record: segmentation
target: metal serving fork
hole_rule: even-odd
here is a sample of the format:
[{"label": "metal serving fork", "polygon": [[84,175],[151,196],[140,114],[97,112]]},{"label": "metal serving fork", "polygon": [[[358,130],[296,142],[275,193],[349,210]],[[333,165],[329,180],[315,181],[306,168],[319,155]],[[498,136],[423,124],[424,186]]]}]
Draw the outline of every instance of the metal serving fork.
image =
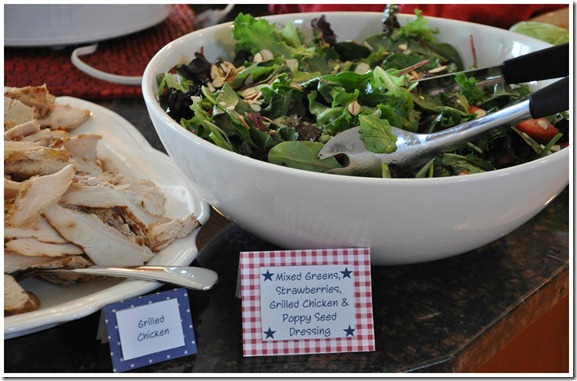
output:
[{"label": "metal serving fork", "polygon": [[338,134],[327,142],[318,154],[319,160],[339,155],[346,155],[347,166],[330,170],[327,173],[353,175],[363,175],[373,173],[380,170],[382,164],[393,165],[409,169],[421,166],[429,159],[442,151],[454,148],[466,142],[472,141],[487,132],[511,124],[515,124],[529,118],[538,118],[569,110],[569,78],[565,77],[533,93],[526,99],[518,103],[485,116],[436,133],[428,134],[417,134],[393,127],[393,132],[397,137],[397,148],[395,152],[388,154],[378,154],[368,151],[360,137],[359,127],[352,128]]}]

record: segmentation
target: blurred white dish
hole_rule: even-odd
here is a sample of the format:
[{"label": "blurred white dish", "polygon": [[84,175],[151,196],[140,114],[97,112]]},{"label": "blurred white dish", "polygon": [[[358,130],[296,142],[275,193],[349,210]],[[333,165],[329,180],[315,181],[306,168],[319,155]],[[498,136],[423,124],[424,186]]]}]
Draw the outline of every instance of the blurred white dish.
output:
[{"label": "blurred white dish", "polygon": [[[143,77],[143,94],[154,125],[167,151],[183,171],[195,184],[206,200],[227,218],[254,234],[283,248],[371,247],[372,264],[391,265],[425,262],[460,254],[480,247],[504,236],[532,218],[568,185],[570,148],[538,160],[506,169],[465,176],[424,179],[387,179],[351,177],[309,172],[266,163],[225,150],[196,136],[179,125],[164,112],[157,102],[157,75],[168,71],[179,63],[188,63],[201,48],[208,60],[213,62],[217,57],[230,58],[235,43],[231,39],[231,24],[222,24],[191,33],[168,44],[149,63]],[[447,19],[428,18],[430,25],[439,29],[438,40],[453,44],[460,53],[467,68],[474,63],[470,37],[474,40],[478,67],[494,66],[508,59],[546,47],[545,42],[497,28]],[[310,36],[310,21],[324,14],[340,41],[351,39],[358,41],[381,31],[383,14],[379,13],[351,12],[326,12],[274,16],[267,19],[282,25],[293,19],[297,27],[305,26],[305,35]],[[415,16],[399,15],[401,25]]]},{"label": "blurred white dish", "polygon": [[[107,109],[92,103],[71,97],[59,97],[56,102],[90,110],[94,113],[92,118],[74,131],[75,134],[88,132],[100,134],[104,138],[98,143],[99,156],[109,158],[120,173],[137,178],[145,178],[154,181],[167,196],[166,215],[170,217],[182,216],[193,211],[201,223],[206,223],[210,215],[209,207],[167,155],[152,148],[138,130],[122,117]],[[4,338],[8,339],[32,333],[89,315],[107,304],[147,293],[159,287],[162,283],[145,281],[98,278],[92,281],[75,285],[71,287],[60,287],[34,279],[23,280],[24,288],[35,293],[41,301],[41,309],[31,312],[4,318]],[[190,235],[174,242],[155,256],[148,264],[177,265],[189,265],[197,255],[196,239],[199,229]]]},{"label": "blurred white dish", "polygon": [[7,4],[4,7],[4,45],[8,47],[26,47],[59,46],[99,41],[125,35],[145,29],[159,23],[168,17],[172,5],[162,4],[143,4],[137,5],[115,4]]}]

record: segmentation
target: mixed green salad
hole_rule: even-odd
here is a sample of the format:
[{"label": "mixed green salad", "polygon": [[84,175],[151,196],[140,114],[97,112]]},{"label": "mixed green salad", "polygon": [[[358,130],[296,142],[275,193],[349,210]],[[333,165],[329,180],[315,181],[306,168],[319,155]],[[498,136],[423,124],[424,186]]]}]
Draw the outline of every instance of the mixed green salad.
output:
[{"label": "mixed green salad", "polygon": [[[399,26],[394,7],[387,7],[384,12],[382,32],[363,41],[339,41],[325,16],[313,20],[311,24],[313,38],[307,41],[303,32],[291,22],[280,26],[241,12],[233,22],[232,35],[236,43],[232,60],[218,58],[211,63],[200,50],[193,60],[159,76],[159,102],[169,115],[184,127],[200,137],[228,150],[272,163],[311,171],[324,172],[344,165],[338,158],[318,159],[318,152],[331,137],[351,127],[361,126],[361,133],[368,131],[363,141],[374,152],[394,152],[396,138],[389,126],[424,133],[435,132],[467,121],[524,99],[528,93],[528,87],[501,84],[488,88],[477,87],[475,79],[456,75],[457,90],[434,96],[419,94],[418,79],[464,70],[462,59],[454,47],[436,40],[437,30],[430,27],[426,18],[417,10],[415,20]],[[559,149],[568,143],[568,115],[564,113],[548,118],[528,121],[513,128],[502,129],[452,151],[442,153],[421,168],[410,173],[401,168],[383,168],[380,177],[435,177],[460,175],[493,170],[529,161]]]}]

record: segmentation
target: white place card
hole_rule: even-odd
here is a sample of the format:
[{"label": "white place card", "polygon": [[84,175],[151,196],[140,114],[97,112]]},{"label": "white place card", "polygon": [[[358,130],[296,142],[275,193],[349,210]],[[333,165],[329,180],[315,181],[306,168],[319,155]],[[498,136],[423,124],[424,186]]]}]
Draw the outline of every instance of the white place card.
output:
[{"label": "white place card", "polygon": [[370,266],[370,250],[366,248],[350,249],[296,250],[276,251],[242,252],[240,258],[240,276],[243,320],[243,356],[286,355],[320,353],[374,351],[374,334]]},{"label": "white place card", "polygon": [[194,355],[197,351],[188,298],[187,289],[181,288],[173,290],[162,292],[122,301],[105,306],[103,312],[114,372],[122,372],[183,356]]},{"label": "white place card", "polygon": [[353,280],[356,274],[345,265],[318,265],[312,266],[260,267],[261,322],[263,327],[267,328],[263,333],[263,340],[296,340],[301,339],[345,337],[354,335],[356,323],[355,318],[354,285]]}]

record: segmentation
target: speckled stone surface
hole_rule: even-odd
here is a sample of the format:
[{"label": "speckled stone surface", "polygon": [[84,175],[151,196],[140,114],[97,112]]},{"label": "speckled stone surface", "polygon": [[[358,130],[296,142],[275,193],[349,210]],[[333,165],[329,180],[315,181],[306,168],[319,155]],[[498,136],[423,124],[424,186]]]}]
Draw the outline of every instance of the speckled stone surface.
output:
[{"label": "speckled stone surface", "polygon": [[[498,351],[511,339],[568,293],[569,259],[569,190],[565,191],[531,221],[505,237],[482,248],[462,255],[434,262],[407,266],[373,267],[372,272],[376,352],[248,358],[242,358],[241,315],[241,301],[235,296],[239,252],[246,250],[268,250],[276,247],[251,235],[214,213],[198,238],[200,251],[196,264],[216,270],[219,274],[219,283],[209,292],[190,292],[189,296],[198,349],[197,354],[142,368],[134,372],[185,373],[355,373],[426,372],[471,372]],[[112,371],[108,345],[95,340],[100,314],[95,314],[57,327],[4,342],[4,369],[6,373],[107,373]],[[98,102],[116,111],[140,129],[153,146],[162,150],[162,146],[151,125],[142,100]]]}]

